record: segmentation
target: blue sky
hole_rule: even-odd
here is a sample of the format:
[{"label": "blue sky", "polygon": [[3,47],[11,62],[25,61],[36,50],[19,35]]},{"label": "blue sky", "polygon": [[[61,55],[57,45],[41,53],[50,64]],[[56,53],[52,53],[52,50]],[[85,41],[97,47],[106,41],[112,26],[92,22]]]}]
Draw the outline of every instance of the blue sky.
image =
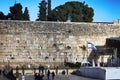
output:
[{"label": "blue sky", "polygon": [[[111,22],[115,20],[120,19],[120,0],[51,0],[52,2],[52,9],[59,5],[61,5],[65,3],[65,2],[72,1],[78,1],[82,2],[85,1],[88,6],[93,8],[94,10],[94,22]],[[35,21],[33,20],[37,19],[37,16],[39,8],[38,9],[39,4],[37,4],[41,2],[41,0],[16,0],[17,4],[18,3],[21,3],[23,7],[23,11],[25,7],[28,7],[29,12],[31,21]],[[2,11],[5,15],[8,14],[9,10],[9,7],[14,5],[15,1],[15,0],[0,0],[0,11]]]}]

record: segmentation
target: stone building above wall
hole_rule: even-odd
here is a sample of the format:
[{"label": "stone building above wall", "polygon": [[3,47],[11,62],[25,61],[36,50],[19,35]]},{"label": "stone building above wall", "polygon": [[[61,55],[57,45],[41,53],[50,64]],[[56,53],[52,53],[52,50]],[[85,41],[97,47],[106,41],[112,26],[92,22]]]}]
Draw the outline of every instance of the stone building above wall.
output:
[{"label": "stone building above wall", "polygon": [[114,24],[116,24],[120,25],[120,19],[119,19],[115,21],[114,20]]}]

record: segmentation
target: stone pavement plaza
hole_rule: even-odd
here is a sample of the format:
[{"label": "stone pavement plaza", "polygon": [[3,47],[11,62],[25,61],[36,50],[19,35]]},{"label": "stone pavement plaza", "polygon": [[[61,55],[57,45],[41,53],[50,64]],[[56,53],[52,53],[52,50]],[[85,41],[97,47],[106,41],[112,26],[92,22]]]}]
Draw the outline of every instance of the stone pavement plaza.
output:
[{"label": "stone pavement plaza", "polygon": [[[80,76],[72,75],[56,75],[54,79],[55,80],[99,80],[97,79],[93,79]],[[25,80],[34,80],[34,76],[32,75],[25,75]],[[47,80],[47,76],[44,76],[43,80]],[[50,76],[50,80],[53,80],[51,78]],[[20,80],[22,80],[21,78]]]}]

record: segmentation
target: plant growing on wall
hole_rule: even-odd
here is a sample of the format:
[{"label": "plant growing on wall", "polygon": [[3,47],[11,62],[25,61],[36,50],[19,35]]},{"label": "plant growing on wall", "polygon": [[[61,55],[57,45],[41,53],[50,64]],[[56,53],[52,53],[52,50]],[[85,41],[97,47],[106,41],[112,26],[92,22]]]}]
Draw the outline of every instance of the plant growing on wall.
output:
[{"label": "plant growing on wall", "polygon": [[45,60],[49,59],[48,55],[47,57],[46,55]]}]

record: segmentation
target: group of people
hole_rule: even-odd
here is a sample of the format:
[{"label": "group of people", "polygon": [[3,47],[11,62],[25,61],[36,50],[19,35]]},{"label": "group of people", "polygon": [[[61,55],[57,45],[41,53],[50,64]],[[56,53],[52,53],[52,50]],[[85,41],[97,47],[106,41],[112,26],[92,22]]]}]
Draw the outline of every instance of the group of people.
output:
[{"label": "group of people", "polygon": [[34,79],[37,80],[43,80],[44,75],[40,75],[39,73],[35,73],[34,75]]},{"label": "group of people", "polygon": [[[44,75],[39,73],[35,73],[34,77],[35,79],[36,80],[43,80]],[[49,69],[47,72],[47,80],[50,80],[50,77],[52,77],[52,80],[54,80],[55,74],[54,72],[51,73]]]},{"label": "group of people", "polygon": [[52,80],[54,80],[55,74],[54,72],[50,73],[50,70],[48,70],[47,75],[47,79],[50,80],[50,75],[51,73]]}]

